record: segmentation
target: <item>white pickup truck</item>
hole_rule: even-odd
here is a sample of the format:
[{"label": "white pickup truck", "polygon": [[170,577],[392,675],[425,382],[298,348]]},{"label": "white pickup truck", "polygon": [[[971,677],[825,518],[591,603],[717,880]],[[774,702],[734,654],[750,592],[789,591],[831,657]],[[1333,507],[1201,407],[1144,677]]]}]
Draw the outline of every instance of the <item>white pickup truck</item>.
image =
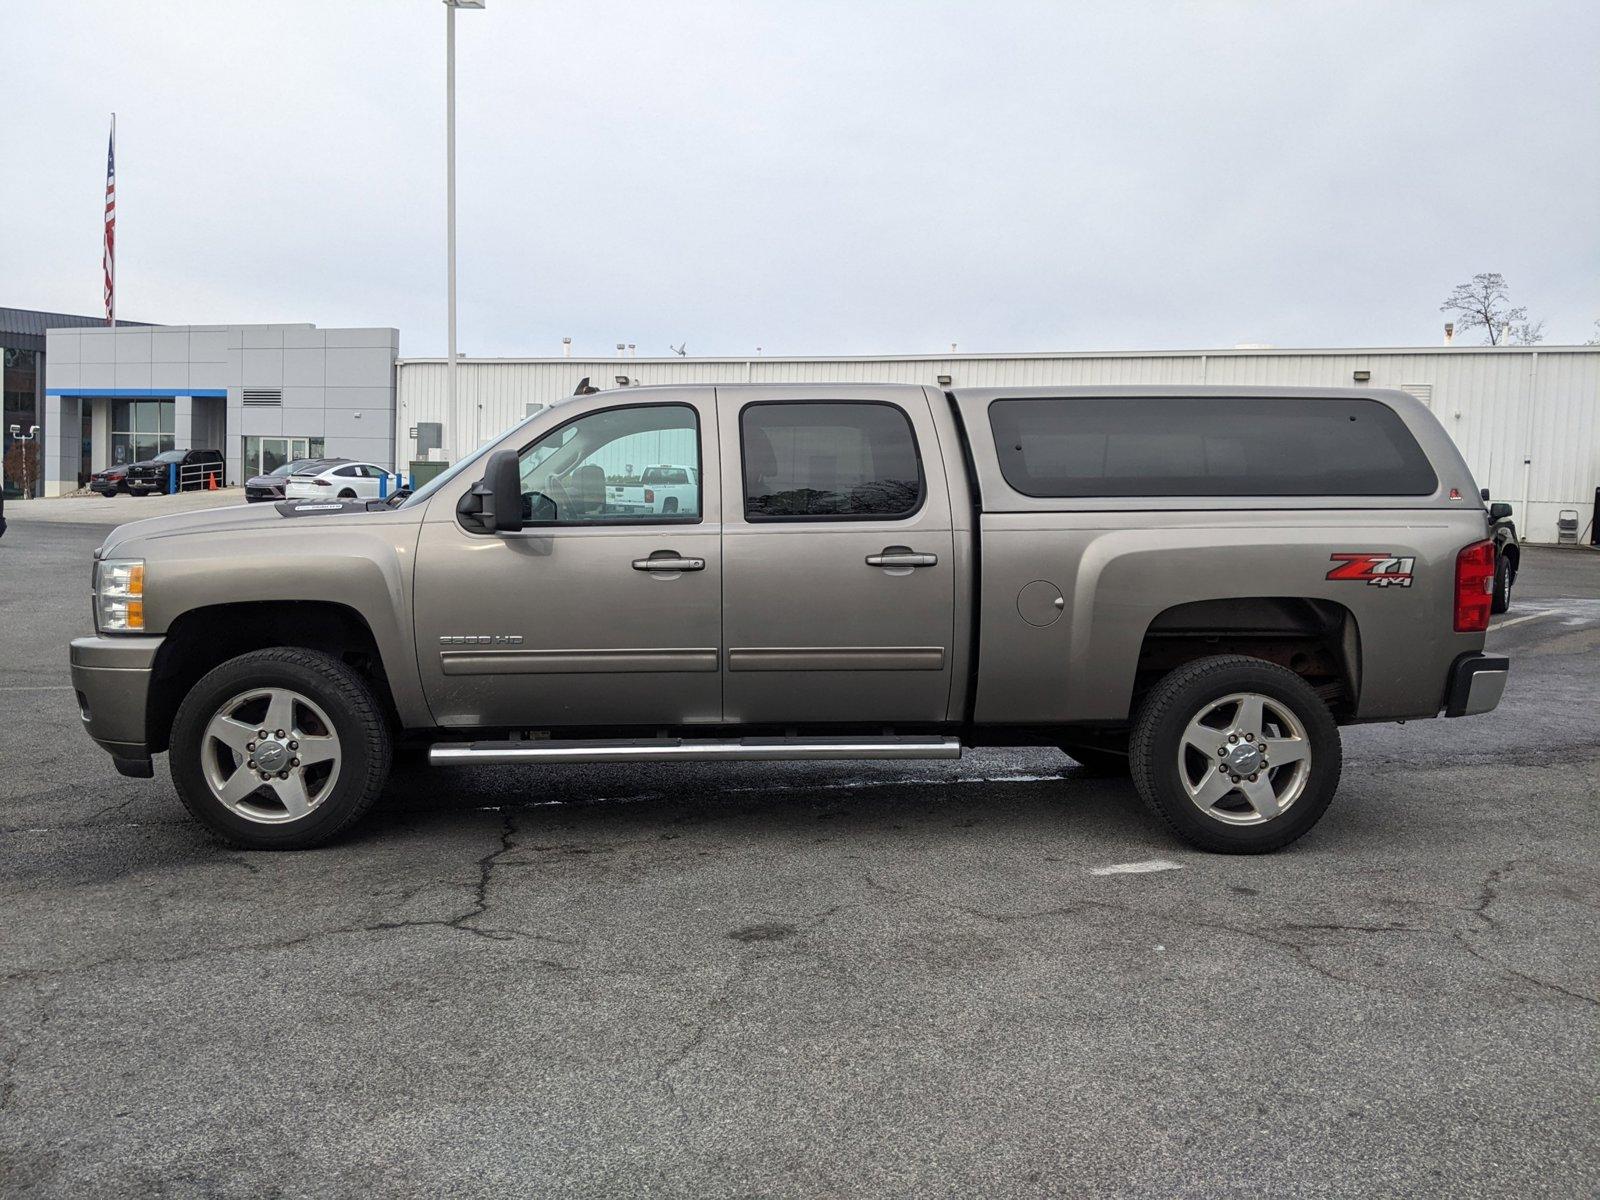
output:
[{"label": "white pickup truck", "polygon": [[677,514],[690,515],[698,512],[697,501],[700,479],[699,467],[676,465],[647,466],[641,473],[639,486],[607,485],[607,508],[638,514],[669,515]]}]

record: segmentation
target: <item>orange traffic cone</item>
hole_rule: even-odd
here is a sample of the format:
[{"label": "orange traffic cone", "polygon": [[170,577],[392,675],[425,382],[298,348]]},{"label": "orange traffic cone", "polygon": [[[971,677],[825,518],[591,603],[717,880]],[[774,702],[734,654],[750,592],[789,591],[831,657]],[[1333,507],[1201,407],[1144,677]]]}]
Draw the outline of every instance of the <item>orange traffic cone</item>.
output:
[{"label": "orange traffic cone", "polygon": [[207,490],[212,491],[218,490],[217,478],[215,473],[208,473],[207,478]]}]

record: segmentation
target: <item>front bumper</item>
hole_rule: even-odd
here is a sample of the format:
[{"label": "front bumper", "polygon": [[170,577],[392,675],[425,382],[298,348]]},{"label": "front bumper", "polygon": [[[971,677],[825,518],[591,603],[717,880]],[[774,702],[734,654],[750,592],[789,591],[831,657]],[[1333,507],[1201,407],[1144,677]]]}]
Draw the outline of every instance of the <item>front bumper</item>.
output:
[{"label": "front bumper", "polygon": [[1457,717],[1475,715],[1493,710],[1501,700],[1508,677],[1510,662],[1506,656],[1471,652],[1459,656],[1451,667],[1446,697],[1445,717]]},{"label": "front bumper", "polygon": [[112,756],[117,770],[126,776],[149,777],[152,771],[146,724],[150,681],[158,651],[164,639],[159,636],[94,637],[75,638],[70,645],[70,669],[84,727],[89,736]]}]

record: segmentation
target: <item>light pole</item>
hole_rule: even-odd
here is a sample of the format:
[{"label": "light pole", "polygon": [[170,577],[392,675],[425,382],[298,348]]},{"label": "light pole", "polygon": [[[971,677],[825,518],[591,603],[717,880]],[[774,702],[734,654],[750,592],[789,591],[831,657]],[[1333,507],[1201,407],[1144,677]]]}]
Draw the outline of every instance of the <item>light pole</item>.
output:
[{"label": "light pole", "polygon": [[30,452],[29,445],[37,439],[38,428],[36,424],[29,426],[29,433],[25,436],[21,434],[21,426],[17,424],[11,424],[9,430],[14,442],[24,442],[24,448],[21,455],[22,467],[22,491],[19,499],[27,499],[31,498],[29,463]]},{"label": "light pole", "polygon": [[[447,254],[448,298],[447,407],[453,421],[457,419],[457,341],[455,175],[455,18],[457,9],[483,9],[487,0],[444,0],[447,13],[446,48],[447,62]],[[473,426],[473,450],[477,445],[479,436],[477,411],[475,406]]]}]

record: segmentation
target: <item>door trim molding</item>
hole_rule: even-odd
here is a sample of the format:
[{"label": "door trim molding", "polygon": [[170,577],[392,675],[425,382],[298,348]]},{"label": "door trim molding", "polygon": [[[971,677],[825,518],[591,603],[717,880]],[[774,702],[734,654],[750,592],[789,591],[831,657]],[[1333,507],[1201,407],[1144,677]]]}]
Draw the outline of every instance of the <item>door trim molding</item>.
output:
[{"label": "door trim molding", "polygon": [[616,649],[490,650],[467,649],[440,651],[441,672],[447,676],[530,674],[673,673],[702,673],[718,671],[719,654],[717,648],[620,648]]},{"label": "door trim molding", "polygon": [[728,652],[728,671],[942,671],[945,665],[946,649],[938,646],[859,646],[855,647],[752,647],[730,648]]}]

